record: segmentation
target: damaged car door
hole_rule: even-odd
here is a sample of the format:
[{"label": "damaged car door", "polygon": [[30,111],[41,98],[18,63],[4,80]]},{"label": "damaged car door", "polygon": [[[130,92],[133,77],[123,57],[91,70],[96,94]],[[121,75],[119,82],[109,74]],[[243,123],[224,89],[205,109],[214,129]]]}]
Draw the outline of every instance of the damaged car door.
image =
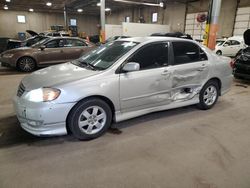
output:
[{"label": "damaged car door", "polygon": [[209,66],[208,59],[204,51],[196,44],[192,42],[186,41],[176,41],[172,42],[171,59],[170,66],[168,71],[170,72],[171,76],[171,86],[172,90],[171,93],[171,97],[172,101],[178,101],[189,100],[193,98],[197,94],[198,94],[202,86],[206,81],[208,77],[209,73]]},{"label": "damaged car door", "polygon": [[138,70],[130,71],[124,71],[120,73],[120,97],[121,111],[125,112],[133,110],[141,110],[147,108],[154,107],[162,105],[169,103],[171,84],[170,80],[168,79],[168,75],[165,71],[168,65],[169,59],[168,50],[169,42],[159,42],[157,43],[153,43],[143,46],[128,58],[123,65],[123,68],[127,63],[134,64],[140,64]]}]

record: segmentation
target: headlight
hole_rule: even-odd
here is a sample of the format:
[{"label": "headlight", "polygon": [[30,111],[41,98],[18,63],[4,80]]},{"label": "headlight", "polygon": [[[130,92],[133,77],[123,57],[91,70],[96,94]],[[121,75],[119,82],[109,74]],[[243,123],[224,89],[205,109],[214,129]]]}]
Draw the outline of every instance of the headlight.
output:
[{"label": "headlight", "polygon": [[28,92],[25,96],[26,99],[33,102],[47,102],[52,101],[59,97],[59,96],[61,92],[59,89],[51,88],[40,88],[38,89],[32,90]]},{"label": "headlight", "polygon": [[3,58],[12,58],[14,55],[15,54],[3,54]]}]

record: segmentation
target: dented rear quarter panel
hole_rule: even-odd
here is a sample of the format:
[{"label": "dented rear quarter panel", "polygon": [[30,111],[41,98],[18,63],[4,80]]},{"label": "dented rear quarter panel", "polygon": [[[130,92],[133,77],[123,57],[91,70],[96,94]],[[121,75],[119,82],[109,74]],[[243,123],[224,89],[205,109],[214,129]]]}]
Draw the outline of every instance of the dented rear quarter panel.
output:
[{"label": "dented rear quarter panel", "polygon": [[228,90],[229,91],[232,84],[233,78],[232,69],[230,65],[231,59],[231,58],[223,56],[219,56],[217,55],[209,49],[203,47],[207,54],[209,59],[209,62],[211,66],[209,76],[210,80],[212,78],[218,78],[221,82],[221,95],[225,94]]}]

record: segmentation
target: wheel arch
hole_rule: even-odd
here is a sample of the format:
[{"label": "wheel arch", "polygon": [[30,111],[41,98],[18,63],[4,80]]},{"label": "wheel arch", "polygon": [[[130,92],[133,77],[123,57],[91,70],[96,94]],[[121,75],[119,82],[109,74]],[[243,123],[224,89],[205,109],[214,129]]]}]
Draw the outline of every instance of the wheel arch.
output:
[{"label": "wheel arch", "polygon": [[93,95],[89,96],[88,96],[84,98],[83,98],[76,103],[70,110],[67,116],[66,121],[66,126],[67,132],[70,132],[70,130],[68,126],[68,118],[70,114],[76,105],[86,100],[93,98],[97,98],[102,100],[108,104],[111,110],[112,114],[112,121],[113,123],[115,121],[114,117],[115,119],[115,108],[114,104],[111,99],[110,99],[107,97],[100,95]]},{"label": "wheel arch", "polygon": [[18,62],[23,58],[27,57],[32,59],[32,61],[33,59],[37,68],[37,62],[35,58],[31,56],[27,55],[25,55],[20,57],[16,60],[16,68],[18,68]]},{"label": "wheel arch", "polygon": [[208,82],[213,81],[217,82],[219,87],[219,94],[221,97],[221,90],[222,84],[221,80],[217,77],[214,77],[210,79],[203,85],[205,86]]},{"label": "wheel arch", "polygon": [[218,51],[219,53],[220,51],[221,55],[223,55],[223,51],[220,49],[219,48],[216,52],[216,55]]}]

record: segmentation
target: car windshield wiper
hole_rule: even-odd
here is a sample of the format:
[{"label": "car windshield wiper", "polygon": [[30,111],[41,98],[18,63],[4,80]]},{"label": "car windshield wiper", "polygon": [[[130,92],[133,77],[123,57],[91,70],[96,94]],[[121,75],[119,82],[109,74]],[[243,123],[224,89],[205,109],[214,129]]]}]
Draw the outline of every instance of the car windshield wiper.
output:
[{"label": "car windshield wiper", "polygon": [[83,65],[85,67],[89,68],[93,70],[97,70],[96,67],[91,64],[90,63],[78,60],[77,60],[80,64],[78,65]]},{"label": "car windshield wiper", "polygon": [[106,69],[101,67],[95,66],[94,65],[84,61],[79,61],[82,65],[86,65],[86,67],[88,67],[92,69],[93,70],[104,70]]}]

